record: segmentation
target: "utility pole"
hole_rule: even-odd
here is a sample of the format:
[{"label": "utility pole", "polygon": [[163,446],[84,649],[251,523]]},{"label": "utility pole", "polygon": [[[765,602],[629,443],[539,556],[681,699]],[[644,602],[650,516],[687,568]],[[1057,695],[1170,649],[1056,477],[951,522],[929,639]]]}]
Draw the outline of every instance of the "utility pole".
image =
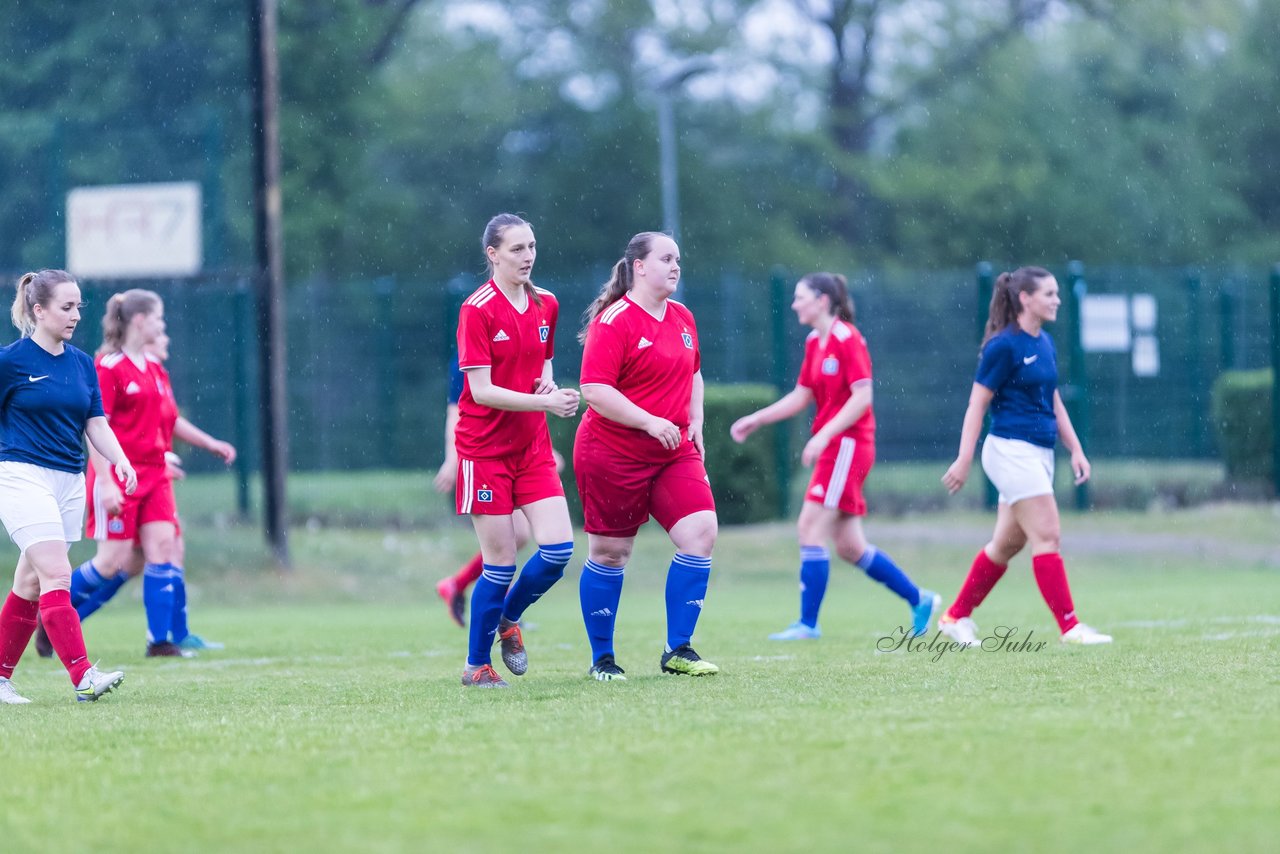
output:
[{"label": "utility pole", "polygon": [[286,391],[286,359],[284,317],[284,276],[282,230],[281,166],[279,136],[279,71],[277,47],[278,0],[249,0],[250,28],[250,76],[253,106],[253,133],[255,193],[255,277],[257,282],[261,392],[261,447],[264,493],[264,529],[278,567],[290,567],[285,499],[288,450]]}]

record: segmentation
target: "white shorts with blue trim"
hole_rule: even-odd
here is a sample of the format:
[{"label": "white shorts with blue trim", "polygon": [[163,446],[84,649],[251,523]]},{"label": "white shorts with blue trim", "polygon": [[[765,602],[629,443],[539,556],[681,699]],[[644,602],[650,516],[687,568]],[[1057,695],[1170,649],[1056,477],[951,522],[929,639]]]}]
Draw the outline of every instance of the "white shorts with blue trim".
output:
[{"label": "white shorts with blue trim", "polygon": [[999,492],[999,502],[1011,505],[1021,500],[1054,493],[1053,482],[1055,459],[1053,449],[1024,441],[988,435],[983,444],[981,459],[984,472]]},{"label": "white shorts with blue trim", "polygon": [[80,541],[86,501],[85,482],[83,473],[71,473],[15,461],[2,461],[0,465],[0,518],[14,543],[24,552],[33,544],[48,541],[76,542]]}]

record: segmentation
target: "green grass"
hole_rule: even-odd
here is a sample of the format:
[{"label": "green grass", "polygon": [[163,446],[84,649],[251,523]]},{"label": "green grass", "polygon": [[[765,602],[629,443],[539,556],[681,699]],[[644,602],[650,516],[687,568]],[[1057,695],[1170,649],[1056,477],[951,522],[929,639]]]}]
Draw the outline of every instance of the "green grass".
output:
[{"label": "green grass", "polygon": [[[194,627],[229,647],[188,661],[145,660],[136,583],[85,627],[92,655],[129,671],[123,687],[96,704],[76,704],[60,666],[29,656],[15,675],[32,706],[4,707],[3,850],[226,851],[954,851],[1272,850],[1279,830],[1280,744],[1273,734],[1280,701],[1280,579],[1270,508],[1237,506],[1151,514],[1067,516],[1067,562],[1082,617],[1117,637],[1112,648],[1061,648],[1023,557],[975,616],[985,631],[1005,624],[1048,644],[1038,651],[876,652],[877,641],[907,616],[895,598],[848,567],[834,570],[819,643],[780,645],[763,639],[795,616],[794,538],[787,524],[724,531],[696,647],[725,672],[702,680],[658,675],[657,660],[663,638],[662,577],[671,550],[659,530],[644,530],[628,573],[618,629],[618,655],[629,682],[591,683],[575,585],[582,544],[567,578],[529,612],[530,673],[505,692],[466,691],[458,683],[466,635],[447,621],[431,586],[474,549],[467,530],[442,521],[420,530],[344,531],[318,524],[293,532],[295,571],[286,577],[269,572],[256,529],[190,527]],[[952,596],[991,523],[990,515],[962,513],[868,520],[870,535],[925,585]]]}]

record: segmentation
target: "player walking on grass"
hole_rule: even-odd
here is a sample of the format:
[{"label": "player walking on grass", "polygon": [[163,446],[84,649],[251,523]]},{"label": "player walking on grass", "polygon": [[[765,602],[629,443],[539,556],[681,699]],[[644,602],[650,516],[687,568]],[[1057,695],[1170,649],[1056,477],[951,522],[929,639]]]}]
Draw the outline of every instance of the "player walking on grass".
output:
[{"label": "player walking on grass", "polygon": [[0,703],[19,704],[30,702],[16,692],[10,680],[41,616],[53,647],[68,672],[78,701],[93,701],[122,683],[124,672],[100,672],[88,659],[78,617],[69,598],[71,568],[67,558],[68,544],[79,540],[85,505],[83,437],[113,465],[128,494],[136,489],[135,473],[105,417],[92,358],[68,343],[80,319],[81,293],[74,279],[62,270],[43,270],[25,274],[17,283],[11,318],[23,337],[0,351],[0,519],[20,551],[12,588],[0,612]]},{"label": "player walking on grass", "polygon": [[797,523],[800,552],[800,618],[782,631],[769,636],[774,640],[804,640],[820,638],[818,616],[828,583],[830,560],[827,544],[834,540],[838,557],[852,563],[905,600],[910,609],[911,633],[924,635],[941,599],[936,593],[918,588],[887,554],[867,542],[861,520],[867,511],[862,486],[876,460],[871,361],[865,339],[853,323],[855,314],[844,276],[817,271],[802,278],[795,287],[792,308],[800,322],[813,328],[806,341],[804,358],[796,387],[776,402],[737,420],[730,428],[731,438],[740,443],[762,426],[788,419],[817,404],[811,437],[802,453],[802,464],[815,467]]},{"label": "player walking on grass", "polygon": [[1006,571],[1009,560],[1030,543],[1034,578],[1060,629],[1062,642],[1088,645],[1110,643],[1113,639],[1078,621],[1060,552],[1060,519],[1053,491],[1054,447],[1059,436],[1070,455],[1076,485],[1089,480],[1091,469],[1057,389],[1056,350],[1042,324],[1055,321],[1060,303],[1058,282],[1047,270],[1037,267],[1021,267],[996,278],[977,374],[963,422],[959,454],[941,480],[952,495],[961,489],[969,475],[974,452],[988,407],[993,419],[982,449],[982,468],[1000,492],[994,536],[978,553],[956,599],[939,620],[941,634],[966,645],[978,644],[977,628],[971,616]]},{"label": "player walking on grass", "polygon": [[[450,362],[450,377],[445,426],[445,457],[433,480],[434,486],[439,493],[455,492],[458,469],[455,436],[458,417],[458,405],[465,379],[455,355]],[[438,582],[435,589],[445,604],[451,619],[460,627],[465,627],[466,597],[468,589],[483,573],[483,555],[478,552],[456,572]],[[518,552],[531,540],[532,533],[523,512],[516,509],[512,518]],[[558,474],[563,468],[563,458],[553,448],[552,452]]]},{"label": "player walking on grass", "polygon": [[[141,540],[140,526],[134,525],[135,537],[126,547],[121,539],[110,534],[115,518],[108,516],[104,526],[97,518],[99,500],[90,505],[89,531],[97,538],[98,548],[94,557],[77,567],[71,578],[71,600],[82,622],[111,600],[129,579],[144,573],[148,561]],[[185,477],[180,460],[172,451],[173,436],[218,456],[228,465],[236,459],[235,447],[208,434],[178,413],[165,371],[161,383],[168,393],[162,400],[163,412],[157,426],[165,443],[164,474],[170,484]],[[205,639],[189,631],[185,577],[185,546],[176,509],[176,499],[172,521],[174,532],[170,563],[173,567],[173,598],[168,641],[182,651],[223,649],[223,644]],[[169,359],[169,336],[162,332],[143,347],[148,361],[162,364]],[[88,469],[88,490],[105,505],[116,500],[104,483],[99,489],[95,468]],[[101,384],[118,385],[117,377],[104,367],[103,357],[114,352],[108,348],[96,361]],[[39,654],[46,657],[51,654],[43,627],[37,629],[36,646]],[[119,319],[110,315],[120,307],[109,302],[103,329],[118,325]],[[170,647],[154,644],[147,649],[150,655],[174,655]],[[131,433],[123,433],[126,443],[131,440]],[[133,496],[124,500],[133,503]]]},{"label": "player walking on grass", "polygon": [[[508,687],[491,666],[491,647],[497,634],[504,664],[516,676],[527,671],[527,657],[518,623],[526,609],[560,579],[573,551],[573,534],[568,509],[553,457],[545,413],[567,418],[576,415],[580,400],[577,390],[558,388],[553,380],[552,361],[558,304],[551,292],[535,287],[529,278],[537,254],[532,226],[513,214],[500,214],[489,221],[482,240],[491,278],[462,303],[457,334],[459,364],[465,375],[455,436],[457,458],[456,505],[458,514],[469,514],[479,542],[484,566],[472,592],[469,651],[461,682],[474,687]],[[524,512],[538,546],[514,582],[517,540],[512,514],[518,508]]]},{"label": "player walking on grass", "polygon": [[703,425],[703,387],[697,331],[692,312],[672,298],[681,276],[679,248],[665,233],[645,232],[634,235],[598,296],[584,314],[581,389],[589,408],[579,425],[574,448],[574,470],[583,507],[590,552],[580,579],[580,602],[593,657],[590,675],[601,682],[626,678],[615,660],[613,638],[624,573],[639,528],[652,515],[667,531],[676,549],[666,580],[667,640],[660,664],[662,672],[699,676],[717,673],[720,668],[696,654],[690,643],[705,599],[718,526],[714,500],[704,464]]}]

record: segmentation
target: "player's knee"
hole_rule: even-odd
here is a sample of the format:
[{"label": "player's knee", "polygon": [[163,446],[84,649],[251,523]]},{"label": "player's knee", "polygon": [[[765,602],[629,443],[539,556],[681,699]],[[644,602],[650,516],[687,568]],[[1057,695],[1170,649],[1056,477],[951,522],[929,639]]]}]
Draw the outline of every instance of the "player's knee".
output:
[{"label": "player's knee", "polygon": [[632,550],[630,546],[617,545],[605,547],[597,545],[591,549],[590,558],[593,562],[613,568],[625,567],[630,558]]}]

